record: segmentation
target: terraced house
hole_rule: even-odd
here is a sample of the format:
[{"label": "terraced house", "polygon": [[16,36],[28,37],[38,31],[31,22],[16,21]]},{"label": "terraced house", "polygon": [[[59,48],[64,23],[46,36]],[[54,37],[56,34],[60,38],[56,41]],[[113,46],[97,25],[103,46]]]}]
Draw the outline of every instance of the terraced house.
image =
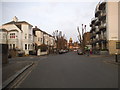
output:
[{"label": "terraced house", "polygon": [[33,38],[34,42],[33,40],[34,44],[38,47],[42,47],[40,46],[43,45],[47,47],[47,50],[43,50],[39,48],[36,49],[35,47],[36,51],[36,54],[39,55],[47,54],[52,50],[53,50],[55,44],[55,40],[52,35],[49,34],[42,30],[38,28],[37,27],[36,25],[34,29],[33,27],[33,31],[34,37],[33,36],[34,40]]},{"label": "terraced house", "polygon": [[103,52],[101,51],[106,51],[106,53],[109,52],[107,53],[112,54],[119,53],[120,55],[120,38],[119,34],[120,32],[120,28],[118,24],[120,13],[120,2],[99,2],[97,6],[96,7],[95,12],[95,16],[96,17],[92,18],[90,26],[91,28],[90,32],[91,34],[91,43],[93,51],[94,52],[98,51]]}]

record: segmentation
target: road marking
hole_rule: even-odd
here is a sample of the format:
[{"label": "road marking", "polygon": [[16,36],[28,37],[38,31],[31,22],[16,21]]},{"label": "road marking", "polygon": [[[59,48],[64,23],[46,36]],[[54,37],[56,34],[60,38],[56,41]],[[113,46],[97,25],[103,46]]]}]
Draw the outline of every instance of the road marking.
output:
[{"label": "road marking", "polygon": [[30,70],[25,72],[24,71],[22,76],[21,74],[21,77],[16,81],[15,82],[12,86],[9,87],[12,88],[18,88],[20,85],[28,76],[32,71],[37,64],[34,64],[30,69],[29,67]]}]

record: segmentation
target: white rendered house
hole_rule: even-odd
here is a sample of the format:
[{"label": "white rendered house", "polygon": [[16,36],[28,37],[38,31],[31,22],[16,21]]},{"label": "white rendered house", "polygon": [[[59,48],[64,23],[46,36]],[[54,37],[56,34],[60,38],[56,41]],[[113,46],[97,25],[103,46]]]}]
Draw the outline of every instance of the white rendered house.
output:
[{"label": "white rendered house", "polygon": [[[9,49],[17,48],[21,50],[24,50],[25,52],[25,54],[29,54],[30,53],[28,52],[33,50],[33,33],[32,28],[33,26],[27,22],[25,21],[18,21],[18,18],[15,16],[11,22],[6,23],[1,26],[0,27],[1,30],[5,29],[3,30],[5,31],[1,33],[6,33],[7,40],[6,44],[7,42],[9,46]],[[1,42],[0,43],[5,43],[4,40],[2,39],[3,41]]]}]

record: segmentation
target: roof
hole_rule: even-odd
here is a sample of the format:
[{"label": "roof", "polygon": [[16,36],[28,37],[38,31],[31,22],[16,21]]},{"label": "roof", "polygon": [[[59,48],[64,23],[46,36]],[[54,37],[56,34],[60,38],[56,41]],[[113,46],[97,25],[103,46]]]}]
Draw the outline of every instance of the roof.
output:
[{"label": "roof", "polygon": [[34,28],[33,29],[33,33],[35,36],[35,31],[40,31],[44,33],[42,34],[45,34],[51,37],[53,37],[53,36],[40,29],[36,27]]},{"label": "roof", "polygon": [[6,31],[7,33],[7,30],[5,29],[0,29],[0,31]]},{"label": "roof", "polygon": [[32,25],[25,21],[21,21],[15,22],[16,21],[12,21],[4,24],[2,25],[13,24],[20,24],[25,23],[31,26],[32,26]]},{"label": "roof", "polygon": [[9,32],[13,31],[17,31],[18,33],[18,30],[16,29],[11,29],[13,30],[9,30]]},{"label": "roof", "polygon": [[45,32],[40,29],[36,27],[32,29],[35,31],[38,31]]}]

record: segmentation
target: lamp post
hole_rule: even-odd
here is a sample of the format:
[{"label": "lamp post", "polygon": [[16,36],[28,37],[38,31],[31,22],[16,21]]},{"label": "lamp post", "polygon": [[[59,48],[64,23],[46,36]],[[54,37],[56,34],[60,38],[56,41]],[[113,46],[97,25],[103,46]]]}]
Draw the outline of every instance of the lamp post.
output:
[{"label": "lamp post", "polygon": [[117,53],[115,53],[115,62],[118,62]]}]

